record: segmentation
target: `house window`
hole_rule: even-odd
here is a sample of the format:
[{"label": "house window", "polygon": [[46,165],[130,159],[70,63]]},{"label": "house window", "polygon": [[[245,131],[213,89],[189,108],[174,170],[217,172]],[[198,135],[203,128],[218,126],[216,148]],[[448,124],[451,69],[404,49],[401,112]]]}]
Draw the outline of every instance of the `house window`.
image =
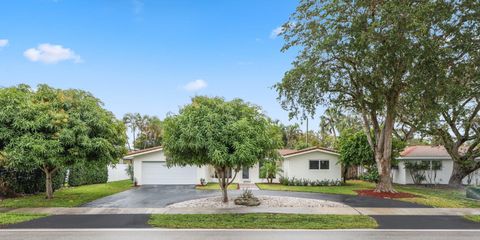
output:
[{"label": "house window", "polygon": [[316,170],[320,169],[327,170],[329,169],[329,161],[327,160],[310,160],[309,163],[309,169],[312,170]]},{"label": "house window", "polygon": [[327,160],[321,160],[320,163],[320,169],[323,169],[328,170],[329,168],[329,161]]},{"label": "house window", "polygon": [[309,163],[309,169],[311,170],[315,170],[319,169],[319,160],[310,160]]}]

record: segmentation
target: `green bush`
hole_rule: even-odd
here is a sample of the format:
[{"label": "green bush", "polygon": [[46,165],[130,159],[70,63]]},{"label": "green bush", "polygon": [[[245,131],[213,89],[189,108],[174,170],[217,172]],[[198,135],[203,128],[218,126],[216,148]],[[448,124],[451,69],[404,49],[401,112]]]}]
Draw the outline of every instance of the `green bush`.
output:
[{"label": "green bush", "polygon": [[102,165],[94,163],[84,163],[73,166],[69,171],[68,184],[70,186],[78,186],[91,184],[104,183],[108,182],[108,168],[106,165]]},{"label": "green bush", "polygon": [[368,168],[366,173],[362,174],[359,178],[361,180],[371,182],[378,183],[379,179],[379,174],[377,169],[376,166],[371,166],[373,167]]},{"label": "green bush", "polygon": [[289,178],[281,177],[279,180],[280,184],[286,185],[289,186],[339,186],[343,185],[343,181],[339,180],[315,180],[303,179],[305,178],[300,179],[293,177],[294,178]]},{"label": "green bush", "polygon": [[480,187],[468,187],[466,191],[466,197],[468,198],[480,200]]},{"label": "green bush", "polygon": [[[45,174],[39,169],[32,170],[28,171],[21,171],[10,169],[0,167],[0,195],[7,196],[13,196],[17,194],[32,194],[46,191],[45,190]],[[53,189],[55,190],[61,188],[65,183],[66,170],[58,170],[53,176]]]}]

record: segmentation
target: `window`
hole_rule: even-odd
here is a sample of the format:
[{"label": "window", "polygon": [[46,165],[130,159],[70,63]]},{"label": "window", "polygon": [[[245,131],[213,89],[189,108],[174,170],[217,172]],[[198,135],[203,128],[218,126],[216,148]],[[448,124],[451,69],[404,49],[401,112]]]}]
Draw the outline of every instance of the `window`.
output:
[{"label": "window", "polygon": [[329,161],[327,160],[321,160],[320,163],[320,169],[329,169]]},{"label": "window", "polygon": [[316,170],[321,169],[328,170],[329,168],[329,161],[327,160],[310,160],[309,163],[309,169],[312,170]]},{"label": "window", "polygon": [[318,169],[319,169],[319,160],[310,160],[309,163],[309,169],[313,170]]}]

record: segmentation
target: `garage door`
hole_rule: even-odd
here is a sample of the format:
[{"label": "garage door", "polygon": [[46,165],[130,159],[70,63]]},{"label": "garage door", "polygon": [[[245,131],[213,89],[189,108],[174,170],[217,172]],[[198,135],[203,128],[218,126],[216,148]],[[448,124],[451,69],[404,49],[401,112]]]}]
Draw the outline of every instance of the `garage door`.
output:
[{"label": "garage door", "polygon": [[174,167],[168,168],[165,162],[142,162],[142,184],[145,185],[180,184],[196,184],[196,175],[197,171],[196,167]]}]

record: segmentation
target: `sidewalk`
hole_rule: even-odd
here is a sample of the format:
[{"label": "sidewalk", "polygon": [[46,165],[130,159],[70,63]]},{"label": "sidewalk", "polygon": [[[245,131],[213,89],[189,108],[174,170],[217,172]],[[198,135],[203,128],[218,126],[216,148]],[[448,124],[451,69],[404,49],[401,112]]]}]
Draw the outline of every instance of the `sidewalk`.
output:
[{"label": "sidewalk", "polygon": [[354,208],[350,207],[322,208],[265,208],[261,207],[209,209],[187,208],[95,208],[79,207],[77,208],[25,208],[13,209],[5,211],[11,213],[38,213],[54,215],[81,215],[104,214],[210,214],[233,213],[277,213],[300,214],[329,214],[352,215],[381,215],[400,216],[404,215],[415,216],[452,216],[475,215],[480,215],[480,208]]}]

